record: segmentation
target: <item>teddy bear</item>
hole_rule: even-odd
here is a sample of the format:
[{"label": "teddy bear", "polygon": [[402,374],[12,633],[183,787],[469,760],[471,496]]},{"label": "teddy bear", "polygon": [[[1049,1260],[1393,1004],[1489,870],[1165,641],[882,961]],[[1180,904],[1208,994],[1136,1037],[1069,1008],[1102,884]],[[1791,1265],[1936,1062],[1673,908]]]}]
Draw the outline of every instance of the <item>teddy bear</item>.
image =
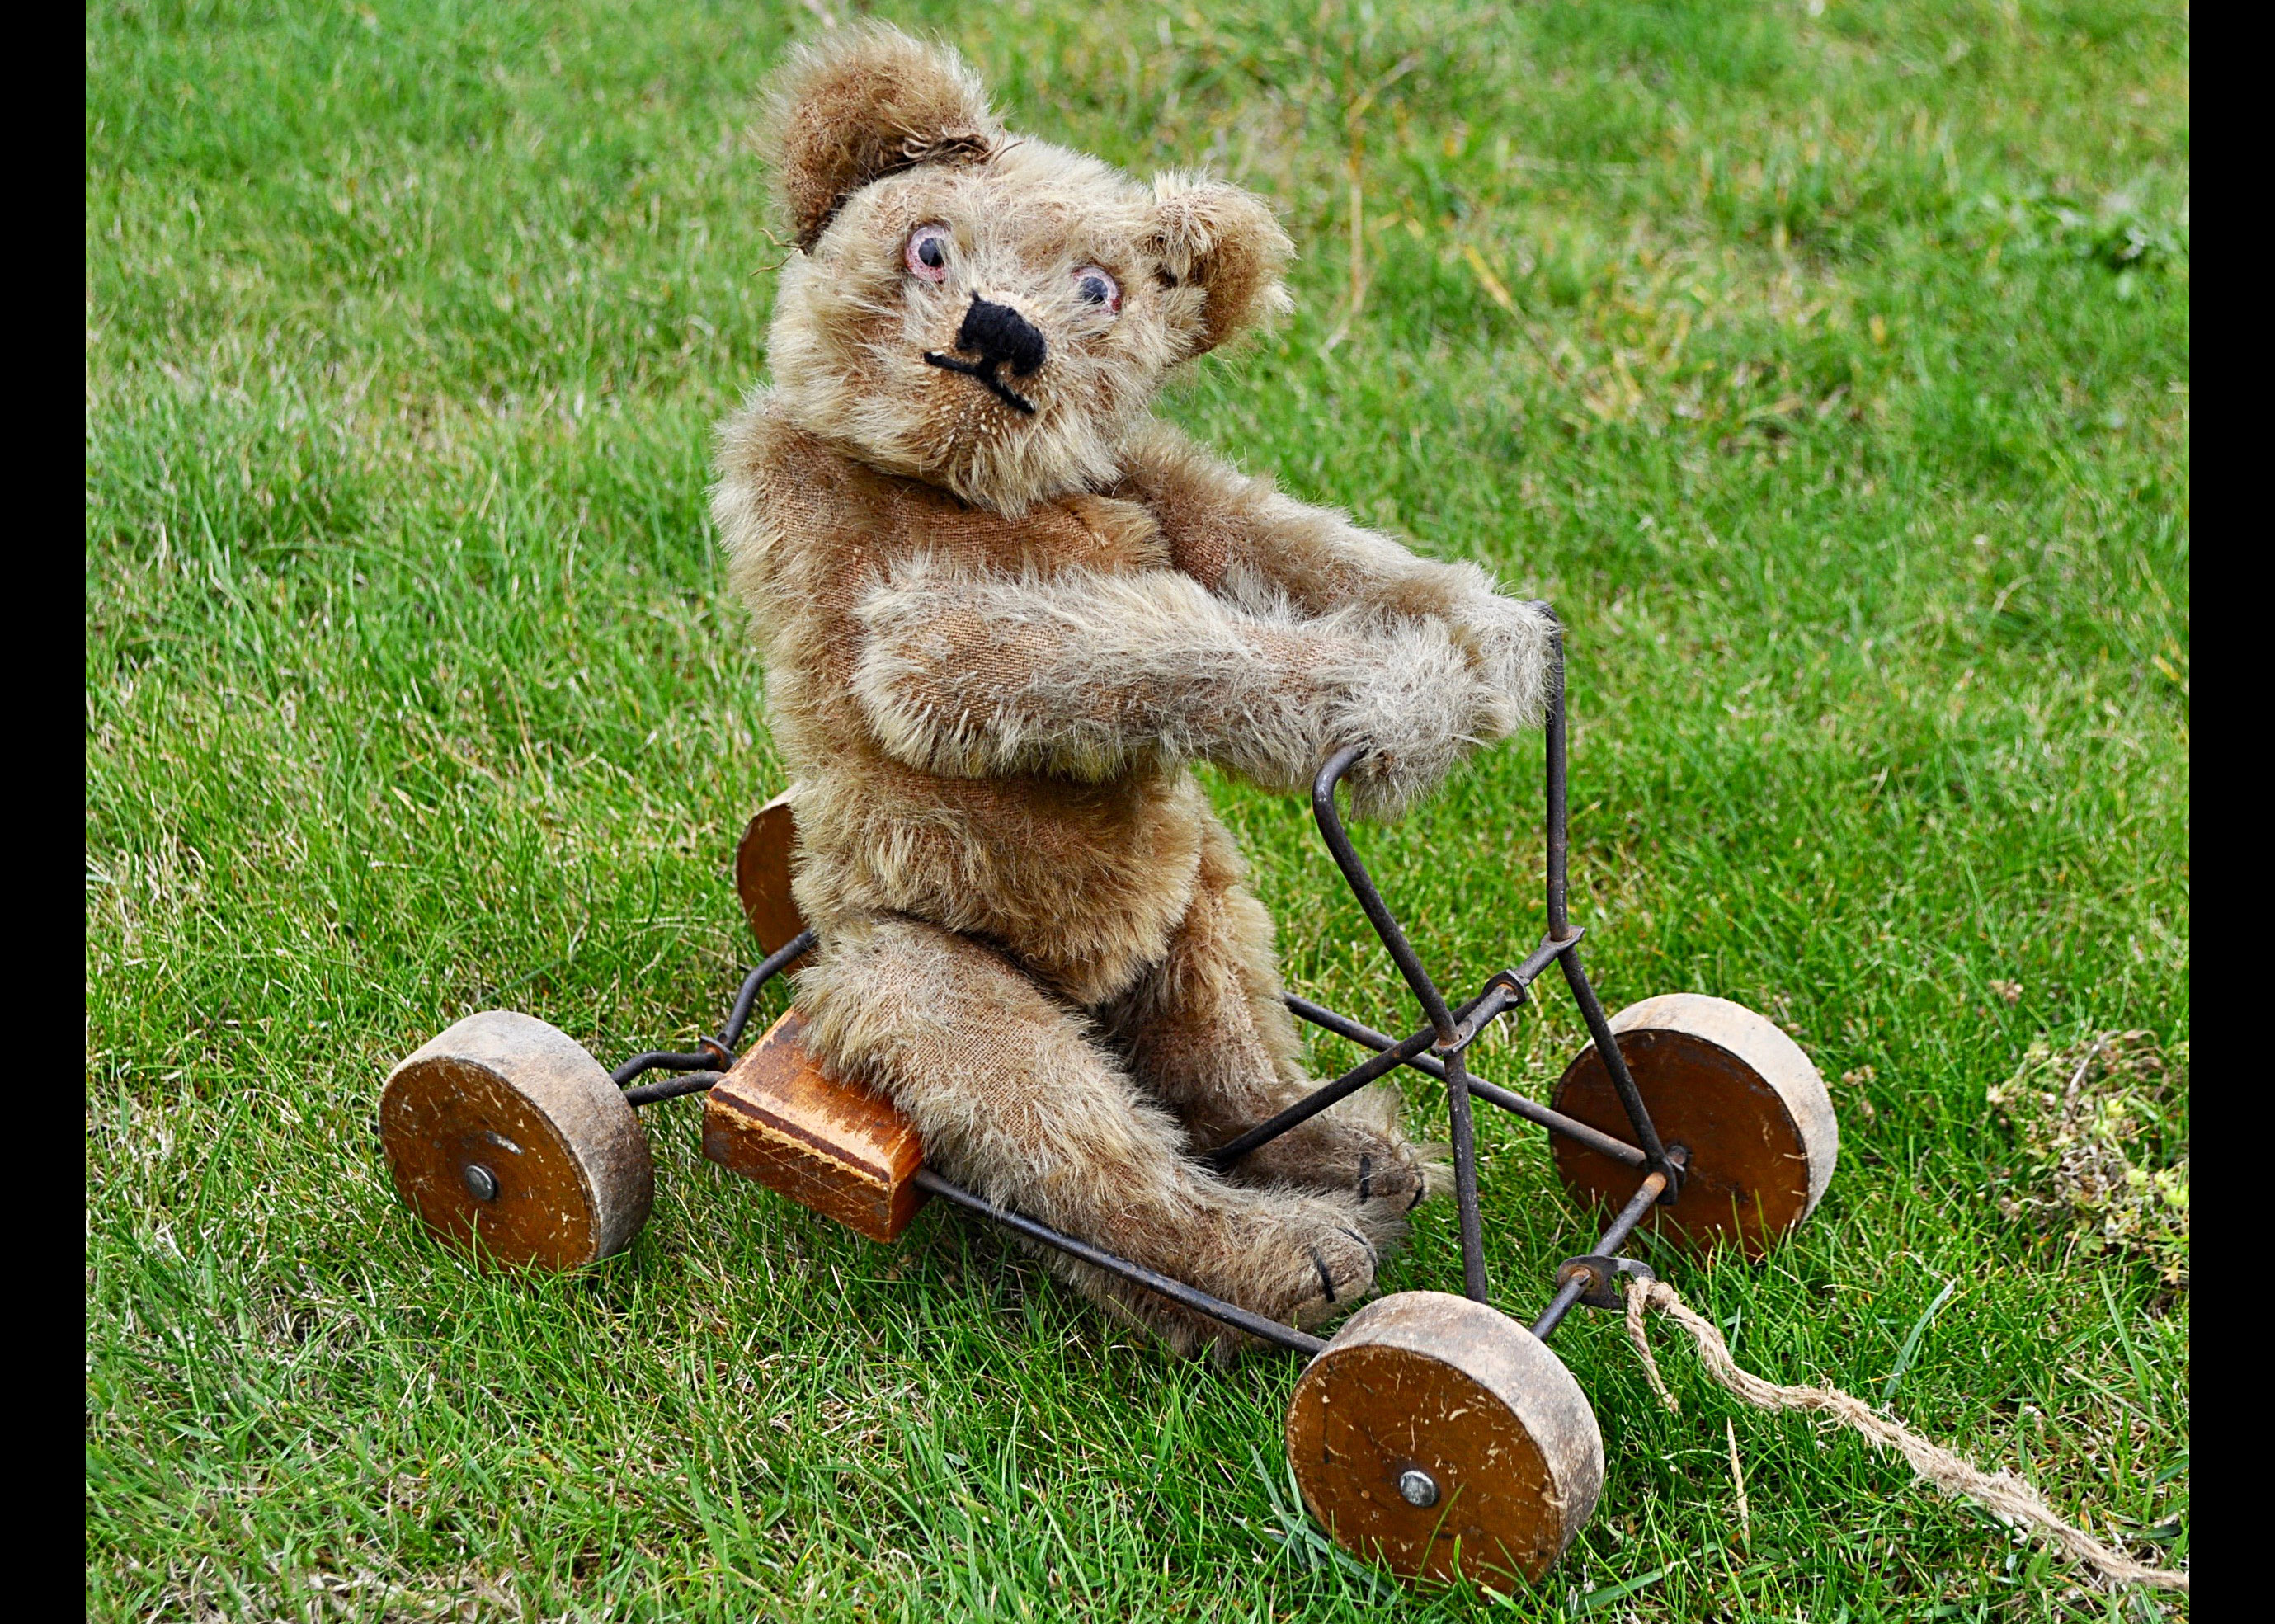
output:
[{"label": "teddy bear", "polygon": [[[1140,184],[1096,158],[1009,132],[956,53],[872,23],[792,50],[767,99],[763,135],[788,240],[768,335],[771,375],[720,428],[713,513],[761,652],[770,734],[798,787],[792,892],[820,942],[793,992],[816,1060],[888,1095],[920,1132],[927,1160],[990,1200],[1282,1323],[1312,1326],[1364,1300],[1416,1205],[1445,1182],[1434,1152],[1402,1136],[1392,1088],[1366,1089],[1219,1174],[1202,1156],[1314,1088],[1281,994],[1271,921],[1193,770],[1202,761],[1273,791],[1301,790],[1338,748],[1364,749],[1349,779],[1355,816],[1394,818],[1471,751],[1539,719],[1554,663],[1555,623],[1544,606],[1505,597],[1477,565],[1436,562],[1242,472],[1148,411],[1168,375],[1290,306],[1281,281],[1294,248],[1264,200],[1229,184],[1175,171]],[[1224,1352],[1224,1328],[1075,1263],[1054,1260],[1079,1289],[1182,1348]]]}]

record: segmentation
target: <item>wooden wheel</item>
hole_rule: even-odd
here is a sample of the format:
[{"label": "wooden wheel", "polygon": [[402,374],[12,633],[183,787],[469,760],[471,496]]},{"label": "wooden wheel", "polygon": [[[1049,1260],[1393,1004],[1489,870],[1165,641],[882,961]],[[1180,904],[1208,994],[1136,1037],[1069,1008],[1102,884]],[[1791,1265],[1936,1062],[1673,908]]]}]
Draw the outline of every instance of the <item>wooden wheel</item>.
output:
[{"label": "wooden wheel", "polygon": [[1486,1305],[1439,1292],[1409,1292],[1380,1299],[1357,1312],[1304,1371],[1291,1398],[1286,1429],[1290,1460],[1307,1509],[1346,1550],[1380,1560],[1403,1577],[1448,1580],[1457,1570],[1475,1580],[1538,1579],[1554,1563],[1591,1513],[1602,1484],[1603,1448],[1594,1413],[1562,1363],[1524,1328]]},{"label": "wooden wheel", "polygon": [[[797,834],[793,804],[799,788],[795,783],[753,815],[737,847],[736,866],[737,892],[748,922],[764,954],[772,955],[806,929],[791,890],[791,857]],[[784,968],[793,972],[805,967],[807,955]]]},{"label": "wooden wheel", "polygon": [[[1662,1143],[1686,1147],[1691,1158],[1677,1203],[1654,1207],[1645,1220],[1666,1237],[1695,1248],[1735,1243],[1749,1258],[1759,1258],[1810,1213],[1823,1196],[1837,1160],[1838,1130],[1830,1097],[1817,1069],[1795,1041],[1767,1019],[1730,1001],[1700,994],[1677,993],[1651,998],[1621,1010],[1609,1023]],[[1633,1132],[1595,1045],[1590,1044],[1568,1066],[1553,1095],[1555,1108],[1625,1140]],[[1637,1174],[1561,1136],[1551,1136],[1555,1166],[1568,1190],[1593,1205],[1618,1208],[1634,1194]]]},{"label": "wooden wheel", "polygon": [[463,1245],[476,1236],[485,1255],[505,1264],[569,1270],[614,1254],[628,1245],[647,1215],[653,1195],[653,1166],[645,1137],[621,1091],[587,1053],[563,1032],[525,1014],[492,1010],[461,1020],[399,1064],[388,1078],[379,1111],[382,1139],[397,1189],[419,1218],[447,1239]]}]

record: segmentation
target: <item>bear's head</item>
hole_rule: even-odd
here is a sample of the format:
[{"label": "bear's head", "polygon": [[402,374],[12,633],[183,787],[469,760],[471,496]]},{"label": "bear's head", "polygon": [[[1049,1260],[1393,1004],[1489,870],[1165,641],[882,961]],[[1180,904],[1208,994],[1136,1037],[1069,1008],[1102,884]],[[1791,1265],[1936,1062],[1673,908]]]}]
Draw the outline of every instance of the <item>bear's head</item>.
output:
[{"label": "bear's head", "polygon": [[795,423],[877,467],[946,487],[968,502],[1002,512],[1109,481],[1117,474],[1116,447],[1173,366],[1221,344],[1288,302],[1280,281],[1293,248],[1264,202],[1236,187],[1173,173],[1144,186],[1097,159],[1006,132],[962,59],[882,25],[863,25],[796,51],[774,86],[766,129],[777,198],[797,244],[782,272],[769,341],[775,399]]}]

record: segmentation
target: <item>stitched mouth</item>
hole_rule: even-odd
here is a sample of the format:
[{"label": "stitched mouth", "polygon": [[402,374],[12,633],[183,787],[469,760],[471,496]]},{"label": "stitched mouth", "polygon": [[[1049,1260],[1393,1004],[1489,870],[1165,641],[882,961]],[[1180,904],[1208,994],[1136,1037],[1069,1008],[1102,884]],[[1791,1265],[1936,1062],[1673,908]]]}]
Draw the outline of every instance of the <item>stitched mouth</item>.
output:
[{"label": "stitched mouth", "polygon": [[1033,414],[1037,407],[1001,381],[997,374],[1003,363],[1000,358],[981,362],[970,362],[936,351],[926,351],[923,358],[928,364],[975,379],[1008,404],[1024,413]]}]

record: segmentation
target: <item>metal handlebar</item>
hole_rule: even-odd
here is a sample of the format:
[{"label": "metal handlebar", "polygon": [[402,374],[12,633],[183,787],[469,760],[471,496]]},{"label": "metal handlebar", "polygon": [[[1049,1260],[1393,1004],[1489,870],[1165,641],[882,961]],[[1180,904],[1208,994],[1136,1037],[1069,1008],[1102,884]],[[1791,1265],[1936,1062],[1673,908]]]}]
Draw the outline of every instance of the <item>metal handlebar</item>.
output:
[{"label": "metal handlebar", "polygon": [[1382,898],[1343,827],[1335,800],[1336,786],[1364,754],[1364,745],[1350,745],[1336,751],[1320,768],[1312,786],[1313,814],[1328,850],[1409,986],[1414,992],[1436,1037],[1435,1049],[1443,1061],[1466,1296],[1481,1303],[1490,1300],[1484,1259],[1470,1081],[1462,1051],[1475,1025],[1464,1031]]},{"label": "metal handlebar", "polygon": [[1456,1043],[1456,1024],[1450,1008],[1421,963],[1365,868],[1343,827],[1335,799],[1336,787],[1365,754],[1365,746],[1354,744],[1336,751],[1320,768],[1313,782],[1311,797],[1314,817],[1329,851],[1404,979],[1418,999],[1441,1046]]}]

